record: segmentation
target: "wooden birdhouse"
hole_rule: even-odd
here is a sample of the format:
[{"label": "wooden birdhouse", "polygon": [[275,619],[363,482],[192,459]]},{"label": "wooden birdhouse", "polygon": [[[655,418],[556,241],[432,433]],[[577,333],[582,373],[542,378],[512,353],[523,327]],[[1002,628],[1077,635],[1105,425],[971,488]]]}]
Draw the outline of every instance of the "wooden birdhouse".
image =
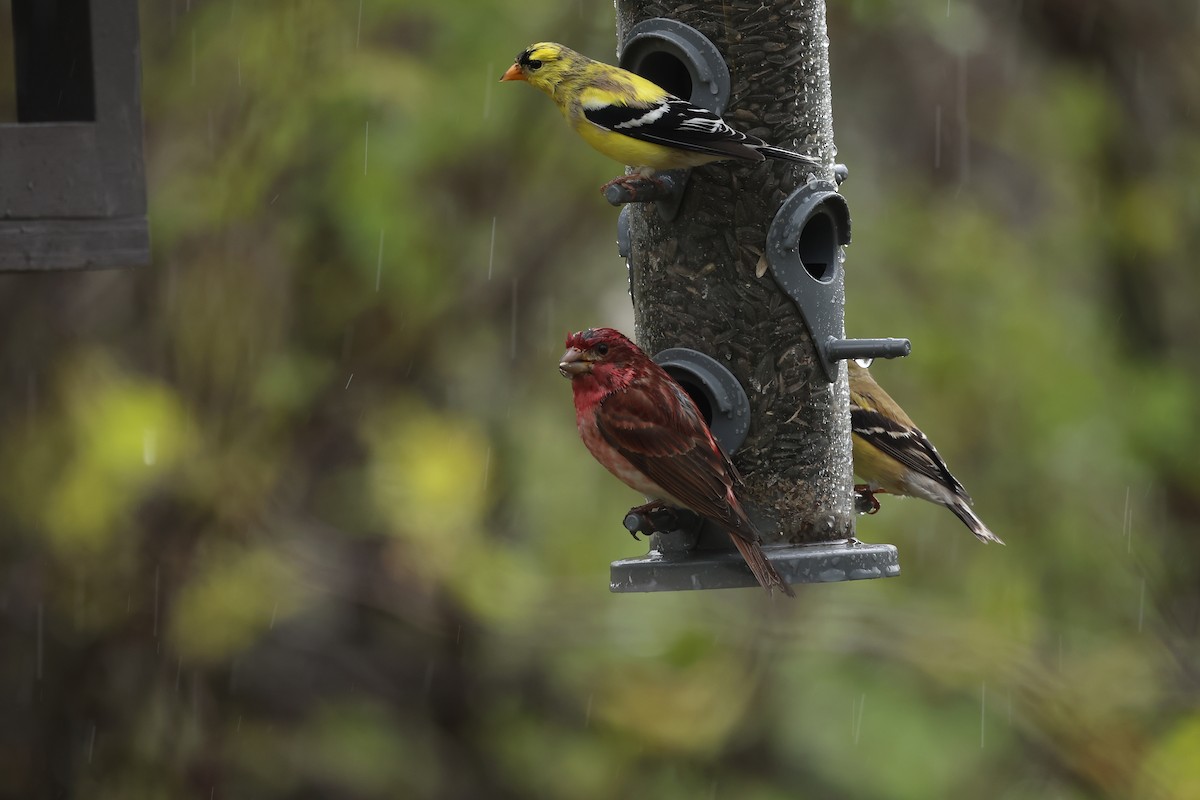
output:
[{"label": "wooden birdhouse", "polygon": [[136,266],[150,261],[143,157],[137,0],[11,0],[11,20],[0,20],[0,58],[4,58],[6,26],[11,37],[12,63],[0,66],[0,271],[34,271]]}]

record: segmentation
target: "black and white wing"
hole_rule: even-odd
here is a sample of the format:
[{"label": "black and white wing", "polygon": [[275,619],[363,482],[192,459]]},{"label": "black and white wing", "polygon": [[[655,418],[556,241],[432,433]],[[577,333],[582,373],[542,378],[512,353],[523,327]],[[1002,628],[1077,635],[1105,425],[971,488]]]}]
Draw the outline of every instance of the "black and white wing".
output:
[{"label": "black and white wing", "polygon": [[854,433],[908,469],[949,489],[954,494],[970,503],[970,497],[963,486],[950,472],[943,459],[923,432],[916,428],[906,426],[857,401],[852,392],[851,405],[851,425]]},{"label": "black and white wing", "polygon": [[583,106],[584,118],[601,128],[637,139],[670,147],[722,157],[762,161],[767,156],[808,163],[817,163],[815,159],[766,145],[761,139],[735,130],[714,113],[677,98],[667,97],[660,101],[633,105],[621,105],[586,101]]}]

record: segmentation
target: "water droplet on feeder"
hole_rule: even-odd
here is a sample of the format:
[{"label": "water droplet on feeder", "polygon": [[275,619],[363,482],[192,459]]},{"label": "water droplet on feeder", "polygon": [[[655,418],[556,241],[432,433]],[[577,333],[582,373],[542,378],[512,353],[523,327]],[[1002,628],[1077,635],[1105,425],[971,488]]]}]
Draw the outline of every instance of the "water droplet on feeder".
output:
[{"label": "water droplet on feeder", "polygon": [[854,360],[857,365],[865,369],[870,367],[872,365],[874,358],[859,358]]}]

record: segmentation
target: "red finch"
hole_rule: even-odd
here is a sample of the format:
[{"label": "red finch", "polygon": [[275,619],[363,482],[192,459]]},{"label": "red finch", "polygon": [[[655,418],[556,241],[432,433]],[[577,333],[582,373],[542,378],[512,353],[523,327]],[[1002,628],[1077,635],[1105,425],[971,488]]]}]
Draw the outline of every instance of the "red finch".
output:
[{"label": "red finch", "polygon": [[733,465],[713,437],[703,417],[686,391],[628,338],[611,328],[596,328],[568,335],[559,368],[562,375],[571,379],[580,436],[592,455],[620,480],[653,501],[649,506],[670,506],[687,509],[726,531],[760,584],[769,591],[776,586],[789,596],[795,595],[766,558],[759,544],[759,535],[734,492],[734,483],[741,480]]},{"label": "red finch", "polygon": [[851,359],[848,363],[850,394],[854,472],[868,484],[855,487],[878,510],[878,501],[872,496],[876,493],[889,493],[920,498],[949,508],[980,541],[1003,544],[1002,540],[990,531],[970,507],[971,499],[963,487],[952,474],[932,444],[895,401],[875,381],[868,370]]}]

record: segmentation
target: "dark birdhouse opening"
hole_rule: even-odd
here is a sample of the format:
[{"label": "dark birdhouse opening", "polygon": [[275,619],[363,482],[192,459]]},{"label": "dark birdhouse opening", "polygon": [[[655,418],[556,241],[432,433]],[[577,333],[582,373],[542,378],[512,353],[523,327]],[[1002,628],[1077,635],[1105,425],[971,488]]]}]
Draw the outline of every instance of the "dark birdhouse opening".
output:
[{"label": "dark birdhouse opening", "polygon": [[12,26],[15,78],[16,120],[21,123],[70,122],[95,121],[95,89],[89,4],[88,0],[12,0]]}]

